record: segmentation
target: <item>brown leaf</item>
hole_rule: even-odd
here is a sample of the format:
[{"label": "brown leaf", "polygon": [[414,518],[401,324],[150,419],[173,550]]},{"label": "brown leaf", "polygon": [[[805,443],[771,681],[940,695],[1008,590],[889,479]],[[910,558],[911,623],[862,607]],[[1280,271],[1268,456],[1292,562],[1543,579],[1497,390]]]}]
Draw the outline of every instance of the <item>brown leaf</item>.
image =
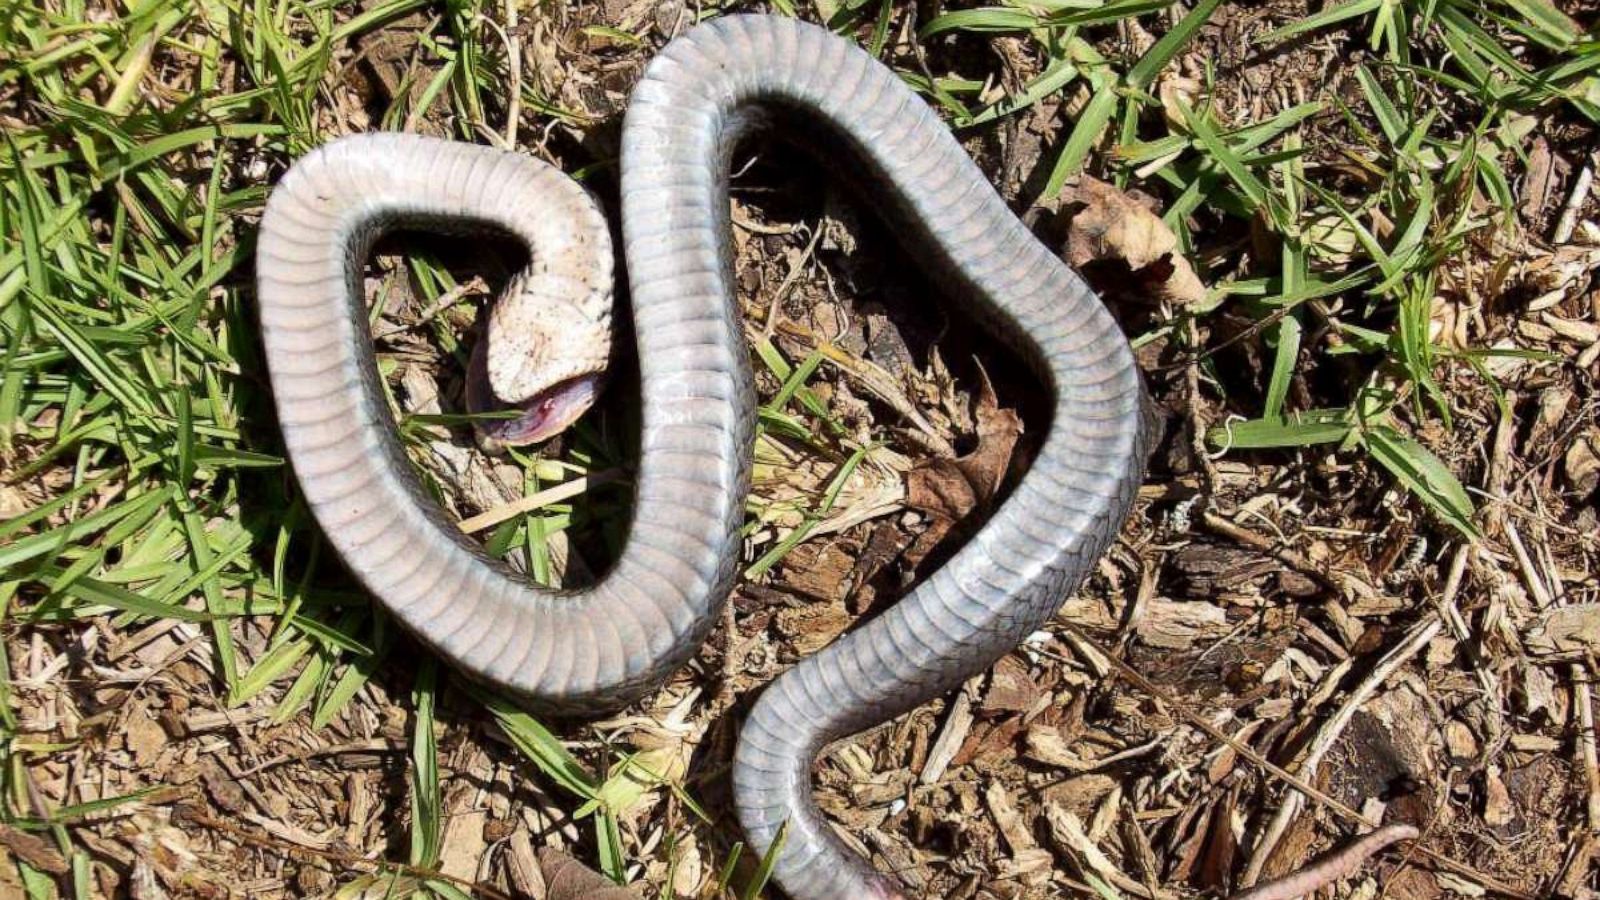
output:
[{"label": "brown leaf", "polygon": [[538,858],[548,889],[548,900],[640,900],[639,895],[630,888],[617,885],[605,876],[591,869],[563,851],[552,848],[544,848],[538,851]]},{"label": "brown leaf", "polygon": [[907,476],[907,506],[925,513],[935,520],[944,519],[952,523],[963,517],[978,505],[979,499],[971,484],[953,459],[933,459],[914,468]]},{"label": "brown leaf", "polygon": [[1206,299],[1205,287],[1179,249],[1176,236],[1152,209],[1111,185],[1088,176],[1082,176],[1071,190],[1068,202],[1082,207],[1070,220],[1066,251],[1067,261],[1075,268],[1083,269],[1091,264],[1113,262],[1125,264],[1133,275],[1140,293],[1181,305],[1198,304]]},{"label": "brown leaf", "polygon": [[988,502],[998,490],[1009,467],[1013,452],[1023,429],[1021,419],[1013,409],[1000,409],[991,383],[985,374],[975,411],[978,446],[972,453],[956,460],[956,464],[967,477],[980,501]]},{"label": "brown leaf", "polygon": [[977,447],[968,455],[954,459],[936,458],[920,464],[907,474],[907,506],[928,515],[929,527],[905,554],[906,566],[913,570],[956,524],[977,508],[991,500],[1003,482],[1023,427],[1021,420],[1014,410],[1000,408],[991,384],[985,378],[976,404]]}]

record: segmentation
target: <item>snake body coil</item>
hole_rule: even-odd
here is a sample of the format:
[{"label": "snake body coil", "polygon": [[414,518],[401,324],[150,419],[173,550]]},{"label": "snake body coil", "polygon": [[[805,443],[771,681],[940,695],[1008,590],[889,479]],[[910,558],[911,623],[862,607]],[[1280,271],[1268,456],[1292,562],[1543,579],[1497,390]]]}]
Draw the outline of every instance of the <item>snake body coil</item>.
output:
[{"label": "snake body coil", "polygon": [[760,696],[741,733],[733,774],[737,812],[757,852],[764,852],[786,819],[790,828],[774,874],[796,900],[900,896],[895,880],[876,873],[833,835],[811,798],[810,768],[824,744],[907,711],[986,669],[1049,619],[1110,543],[1138,488],[1151,426],[1130,347],[1097,297],[1015,217],[928,107],[891,72],[852,44],[816,27],[777,17],[729,16],[695,28],[669,44],[647,68],[626,112],[621,165],[622,220],[641,375],[642,423],[634,522],[616,566],[594,587],[561,594],[529,585],[459,534],[422,492],[399,443],[376,369],[360,285],[361,262],[372,238],[386,228],[472,222],[501,228],[529,244],[531,262],[522,290],[553,303],[610,291],[611,249],[605,223],[583,190],[555,170],[520,155],[404,134],[345,138],[304,157],[270,195],[257,250],[260,320],[283,435],[308,505],[350,569],[416,636],[463,670],[558,712],[591,711],[637,698],[689,658],[716,622],[738,571],[741,520],[750,475],[755,401],[731,274],[727,185],[732,146],[750,127],[772,118],[798,119],[832,133],[906,239],[907,248],[1033,367],[1054,395],[1053,419],[1035,463],[982,530],[946,564],[896,605],[788,671]]}]

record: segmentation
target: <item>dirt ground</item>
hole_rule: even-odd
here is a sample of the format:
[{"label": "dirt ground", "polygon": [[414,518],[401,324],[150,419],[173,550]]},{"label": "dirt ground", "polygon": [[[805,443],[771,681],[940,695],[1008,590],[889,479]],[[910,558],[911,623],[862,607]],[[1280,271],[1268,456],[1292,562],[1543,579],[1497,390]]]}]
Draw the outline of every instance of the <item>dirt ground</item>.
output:
[{"label": "dirt ground", "polygon": [[[1600,255],[1600,208],[1587,188],[1597,134],[1580,116],[1552,108],[1506,172],[1519,201],[1511,232],[1482,231],[1440,284],[1429,324],[1445,344],[1539,350],[1550,357],[1488,359],[1496,389],[1471,364],[1444,360],[1435,373],[1453,422],[1424,419],[1415,431],[1470,491],[1482,537],[1467,542],[1375,464],[1332,445],[1290,450],[1217,449],[1207,431],[1258,410],[1273,363],[1258,317],[1226,304],[1197,317],[1150,293],[1182,273],[1138,274],[1116,251],[1083,266],[1138,347],[1165,429],[1133,516],[1094,577],[1046,629],[958,693],[830,748],[816,766],[817,800],[853,845],[924,898],[1219,897],[1251,877],[1287,874],[1378,822],[1411,822],[1422,836],[1374,857],[1327,897],[1593,897],[1600,886],[1600,793],[1592,686],[1600,637],[1596,487],[1600,477],[1600,294],[1590,282]],[[840,426],[821,445],[883,441],[886,449],[852,475],[822,528],[736,591],[722,628],[653,699],[610,720],[544,723],[603,781],[624,753],[644,753],[681,787],[640,786],[618,807],[624,870],[638,897],[732,897],[756,869],[742,853],[725,894],[717,886],[739,840],[726,778],[740,721],[762,685],[932,572],[1005,493],[973,483],[955,508],[932,496],[958,456],[1014,481],[1046,426],[1034,381],[918,274],[890,231],[812,159],[780,143],[756,140],[736,156],[733,190],[736,271],[750,332],[796,362],[820,351],[827,361],[808,386]],[[388,896],[417,888],[422,873],[377,864],[407,858],[418,645],[398,632],[332,721],[273,716],[298,667],[235,709],[219,693],[206,629],[170,619],[127,629],[103,619],[6,628],[20,735],[66,748],[13,757],[29,789],[52,808],[151,789],[137,804],[91,814],[70,827],[91,858],[91,894],[138,897]],[[538,848],[556,847],[599,869],[596,821],[538,771],[476,696],[442,670],[436,733],[442,828],[438,869],[456,889],[481,897],[622,897],[620,890],[558,888]],[[1235,122],[1258,121],[1313,97],[1330,101],[1302,130],[1307,163],[1330,190],[1356,195],[1368,176],[1347,152],[1363,114],[1342,115],[1334,98],[1355,102],[1364,39],[1335,30],[1261,51],[1249,38],[1316,10],[1294,0],[1222,6],[1171,68],[1217,85],[1212,103]],[[613,158],[628,90],[652,54],[692,14],[679,3],[610,1],[522,19],[518,33],[528,76],[573,116],[540,118],[520,142],[573,172]],[[1105,212],[1097,181],[1073,181],[1062,204],[1031,205],[1079,97],[1069,91],[1005,121],[962,131],[963,144],[1040,235],[1070,253],[1075,216]],[[404,237],[382,247],[370,267],[372,293],[388,292],[378,345],[402,409],[425,413],[458,409],[462,375],[433,330],[413,327],[429,305],[406,278]],[[330,132],[361,131],[440,58],[418,40],[430,17],[417,13],[339,45],[321,105]],[[750,561],[770,550],[839,469],[840,455],[771,440],[759,450]],[[913,46],[898,10],[887,57],[906,67],[1014,86],[1041,71],[1039,55],[1020,39],[961,33]],[[522,496],[523,470],[477,452],[463,428],[418,460],[446,489],[445,506],[464,519]],[[556,543],[569,583],[603,567],[628,490],[612,484],[575,500],[570,541]],[[1241,218],[1202,207],[1191,217],[1201,290],[1246,269],[1258,234]],[[1361,358],[1306,350],[1287,388],[1292,408],[1338,406],[1370,371]],[[445,245],[440,255],[474,301],[488,297],[510,269],[467,246]],[[0,851],[64,878],[68,864],[45,834],[6,829]],[[1162,15],[1091,33],[1108,56],[1147,46],[1169,23]],[[626,362],[592,421],[597,434],[626,433],[632,422]],[[267,653],[273,618],[238,621],[234,639],[251,659]],[[599,165],[587,183],[615,211],[614,170]],[[1306,348],[1323,347],[1337,314],[1308,317]],[[472,302],[441,314],[461,336],[472,334]],[[1576,222],[1569,240],[1550,242],[1564,215]],[[1440,94],[1440,121],[1455,122],[1454,98]],[[421,117],[416,130],[449,133],[445,121]],[[781,382],[757,363],[765,399]],[[572,438],[545,455],[594,450]],[[644,34],[637,46],[591,26]],[[25,887],[4,874],[0,894],[24,896]],[[332,591],[353,589],[325,564]],[[1160,199],[1157,183],[1129,188]]]}]

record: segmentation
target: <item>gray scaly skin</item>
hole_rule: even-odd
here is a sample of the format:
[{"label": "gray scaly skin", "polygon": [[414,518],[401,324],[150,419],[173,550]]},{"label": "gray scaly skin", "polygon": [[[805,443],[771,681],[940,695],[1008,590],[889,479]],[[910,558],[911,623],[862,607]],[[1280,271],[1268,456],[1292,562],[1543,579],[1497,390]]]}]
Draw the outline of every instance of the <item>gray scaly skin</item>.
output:
[{"label": "gray scaly skin", "polygon": [[1053,421],[1035,463],[982,530],[945,565],[899,603],[787,672],[761,695],[741,733],[733,774],[737,812],[756,852],[766,852],[785,819],[790,827],[775,869],[777,883],[795,900],[901,897],[896,879],[875,872],[833,835],[811,798],[810,769],[823,745],[908,711],[986,669],[1049,619],[1110,544],[1137,492],[1153,427],[1129,345],[1095,294],[1015,217],[929,108],[892,73],[850,43],[811,25],[777,17],[729,16],[695,28],[669,44],[649,66],[632,97],[622,137],[622,222],[642,382],[642,431],[633,528],[615,568],[598,585],[576,592],[543,591],[489,560],[425,499],[400,447],[378,380],[359,285],[359,263],[374,234],[393,226],[493,225],[527,242],[533,262],[520,290],[531,297],[609,292],[610,251],[604,223],[583,190],[538,161],[502,152],[399,134],[344,138],[302,159],[274,190],[263,221],[257,259],[263,335],[285,441],[310,508],[353,573],[422,641],[474,677],[508,688],[537,709],[589,713],[637,699],[690,657],[715,623],[739,568],[741,518],[750,475],[755,398],[731,275],[727,186],[732,148],[754,125],[793,121],[828,134],[850,166],[924,265],[1030,364],[1054,395]]}]

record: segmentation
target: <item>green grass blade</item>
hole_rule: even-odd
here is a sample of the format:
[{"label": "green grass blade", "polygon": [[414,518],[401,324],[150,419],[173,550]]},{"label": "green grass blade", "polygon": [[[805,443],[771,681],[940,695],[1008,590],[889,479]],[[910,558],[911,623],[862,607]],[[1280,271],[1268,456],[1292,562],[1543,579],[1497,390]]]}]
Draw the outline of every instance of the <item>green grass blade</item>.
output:
[{"label": "green grass blade", "polygon": [[409,861],[412,866],[425,869],[433,867],[438,861],[442,838],[441,801],[435,733],[436,669],[432,656],[425,656],[418,666],[412,697],[414,709],[414,724],[411,745],[411,772],[410,797],[411,819]]},{"label": "green grass blade", "polygon": [[1147,89],[1178,53],[1205,24],[1223,0],[1201,0],[1174,26],[1163,35],[1128,72],[1125,82],[1132,88],[1142,91]]},{"label": "green grass blade", "polygon": [[1231,423],[1211,429],[1206,436],[1213,447],[1223,450],[1301,447],[1340,442],[1346,439],[1353,429],[1347,409],[1323,409],[1290,414],[1272,419],[1260,419]]},{"label": "green grass blade", "polygon": [[1475,509],[1463,485],[1437,456],[1416,441],[1385,425],[1375,425],[1363,431],[1362,442],[1372,456],[1389,471],[1412,493],[1421,499],[1447,523],[1469,539],[1476,539],[1480,534],[1472,519]]}]

